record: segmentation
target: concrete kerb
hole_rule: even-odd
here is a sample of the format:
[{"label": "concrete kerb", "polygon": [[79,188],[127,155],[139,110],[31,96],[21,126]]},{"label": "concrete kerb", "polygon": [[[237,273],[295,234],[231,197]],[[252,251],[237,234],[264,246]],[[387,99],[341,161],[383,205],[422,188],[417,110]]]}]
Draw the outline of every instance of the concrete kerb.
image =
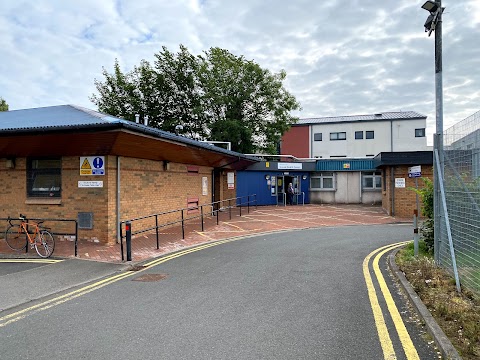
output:
[{"label": "concrete kerb", "polygon": [[399,280],[401,285],[414,307],[419,316],[424,320],[428,333],[432,336],[444,359],[455,360],[463,360],[449,339],[445,334],[421,300],[403,273],[399,269],[395,261],[395,255],[400,249],[398,248],[388,255],[388,263],[391,270]]}]

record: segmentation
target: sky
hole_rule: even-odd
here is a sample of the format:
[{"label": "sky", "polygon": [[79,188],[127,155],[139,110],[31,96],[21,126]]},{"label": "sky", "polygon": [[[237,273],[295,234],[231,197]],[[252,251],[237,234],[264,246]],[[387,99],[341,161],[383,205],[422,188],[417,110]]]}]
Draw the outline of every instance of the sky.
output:
[{"label": "sky", "polygon": [[[97,110],[89,98],[96,91],[94,79],[103,80],[102,67],[111,73],[116,58],[124,72],[129,71],[143,59],[153,63],[154,55],[164,46],[176,53],[182,43],[193,54],[198,55],[212,47],[223,48],[238,56],[242,55],[274,73],[284,70],[288,74],[283,86],[301,103],[302,109],[292,114],[301,118],[370,114],[392,111],[414,111],[427,116],[427,141],[430,146],[436,126],[435,109],[434,32],[429,38],[423,26],[428,15],[421,7],[426,0],[288,0],[110,0],[2,0],[0,11],[0,97],[6,100],[11,110],[70,104]],[[443,17],[443,129],[447,128],[480,110],[480,0],[442,0],[442,6],[446,7]]]}]

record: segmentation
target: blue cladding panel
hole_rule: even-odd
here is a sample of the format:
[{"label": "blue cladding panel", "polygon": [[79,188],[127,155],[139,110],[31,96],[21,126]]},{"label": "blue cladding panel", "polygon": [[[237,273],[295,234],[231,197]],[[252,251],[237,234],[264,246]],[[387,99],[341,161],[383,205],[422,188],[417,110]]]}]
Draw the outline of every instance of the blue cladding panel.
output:
[{"label": "blue cladding panel", "polygon": [[374,171],[375,169],[374,163],[373,159],[347,159],[343,160],[317,160],[316,167],[316,171]]},{"label": "blue cladding panel", "polygon": [[[246,171],[236,171],[236,195],[237,197],[255,194],[257,195],[257,205],[277,205],[277,197],[271,195],[271,187],[267,184],[267,180],[265,179],[265,175],[276,176],[283,176],[283,173],[279,172],[268,172]],[[309,174],[304,172],[300,173],[295,172],[295,173],[290,172],[290,176],[300,176],[301,185],[301,189],[305,194],[305,203],[309,203]],[[304,181],[301,177],[306,174],[306,178]]]}]

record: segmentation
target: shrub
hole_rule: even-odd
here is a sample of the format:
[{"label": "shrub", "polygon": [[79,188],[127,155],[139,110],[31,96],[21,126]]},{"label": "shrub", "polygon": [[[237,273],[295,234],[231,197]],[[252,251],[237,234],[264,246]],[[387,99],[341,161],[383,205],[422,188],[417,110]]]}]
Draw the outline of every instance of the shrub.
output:
[{"label": "shrub", "polygon": [[412,188],[421,198],[423,206],[422,207],[422,215],[427,218],[423,223],[420,230],[422,237],[425,242],[427,248],[430,252],[433,251],[434,243],[434,189],[432,180],[428,178],[421,178],[424,183],[424,187],[419,189]]}]

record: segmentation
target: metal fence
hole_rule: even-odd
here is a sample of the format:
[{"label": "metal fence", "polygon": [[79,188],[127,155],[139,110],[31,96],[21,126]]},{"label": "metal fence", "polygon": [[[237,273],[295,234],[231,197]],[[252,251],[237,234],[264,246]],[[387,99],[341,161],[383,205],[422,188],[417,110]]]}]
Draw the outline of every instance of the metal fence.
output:
[{"label": "metal fence", "polygon": [[439,219],[436,249],[436,260],[442,266],[452,272],[457,277],[457,287],[461,285],[480,295],[480,111],[447,129],[443,134],[444,152],[435,158],[443,161],[443,165],[439,163],[437,170],[443,168],[443,191],[436,194],[436,201],[445,206],[440,206],[438,213]]}]

